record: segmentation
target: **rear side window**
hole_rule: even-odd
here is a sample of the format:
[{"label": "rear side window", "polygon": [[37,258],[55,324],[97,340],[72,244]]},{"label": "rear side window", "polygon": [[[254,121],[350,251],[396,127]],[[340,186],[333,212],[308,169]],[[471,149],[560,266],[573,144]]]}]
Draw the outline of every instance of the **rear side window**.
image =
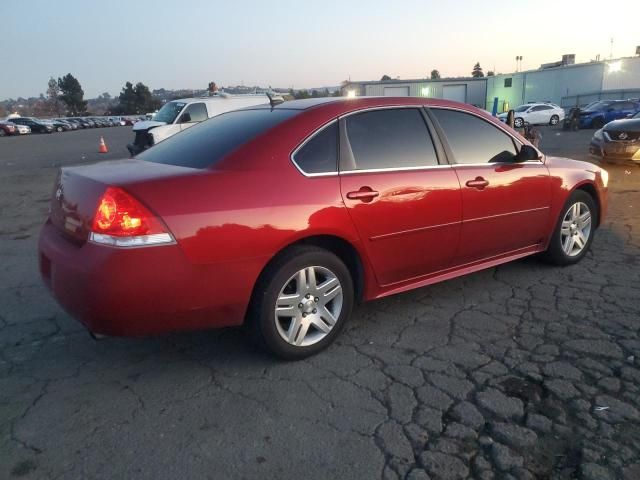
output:
[{"label": "rear side window", "polygon": [[244,144],[296,115],[299,110],[275,109],[257,109],[228,112],[200,123],[177,134],[161,142],[138,155],[136,158],[153,162],[195,168],[205,168],[210,167]]},{"label": "rear side window", "polygon": [[300,169],[307,174],[337,172],[338,150],[338,122],[334,122],[323,129],[310,138],[294,155],[293,160]]},{"label": "rear side window", "polygon": [[476,164],[506,161],[511,160],[516,153],[515,146],[511,137],[490,123],[473,115],[453,110],[431,109],[443,131],[455,158],[455,162],[459,164]]},{"label": "rear side window", "polygon": [[[208,119],[207,109],[204,103],[195,103],[188,106],[182,114],[182,122],[201,122]],[[188,113],[189,117],[185,117]],[[187,120],[183,119],[187,118]]]},{"label": "rear side window", "polygon": [[346,161],[342,166],[343,170],[353,170],[418,167],[437,165],[438,163],[433,143],[425,121],[420,111],[414,108],[388,109],[366,112],[353,115],[346,118],[345,124],[348,141],[350,147],[345,154]]}]

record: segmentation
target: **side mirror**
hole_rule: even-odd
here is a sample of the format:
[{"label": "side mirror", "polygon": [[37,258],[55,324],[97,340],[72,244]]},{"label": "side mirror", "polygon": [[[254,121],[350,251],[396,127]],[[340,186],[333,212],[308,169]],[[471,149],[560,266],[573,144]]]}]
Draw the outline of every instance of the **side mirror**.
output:
[{"label": "side mirror", "polygon": [[189,113],[187,112],[186,112],[182,114],[180,121],[180,123],[187,123],[191,122],[191,117]]},{"label": "side mirror", "polygon": [[530,160],[539,160],[541,157],[538,151],[534,147],[525,144],[521,148],[517,155],[515,156],[514,161],[517,162],[524,162]]}]

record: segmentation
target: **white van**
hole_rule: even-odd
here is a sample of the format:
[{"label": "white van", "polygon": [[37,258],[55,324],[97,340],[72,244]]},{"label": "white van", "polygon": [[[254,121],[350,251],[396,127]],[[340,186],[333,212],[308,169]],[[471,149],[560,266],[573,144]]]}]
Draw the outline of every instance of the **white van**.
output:
[{"label": "white van", "polygon": [[251,94],[235,95],[220,93],[211,97],[178,99],[168,102],[155,114],[151,120],[145,120],[137,122],[132,126],[135,136],[134,142],[126,146],[132,156],[161,141],[200,122],[229,111],[257,105],[265,104],[271,102],[266,94]]}]

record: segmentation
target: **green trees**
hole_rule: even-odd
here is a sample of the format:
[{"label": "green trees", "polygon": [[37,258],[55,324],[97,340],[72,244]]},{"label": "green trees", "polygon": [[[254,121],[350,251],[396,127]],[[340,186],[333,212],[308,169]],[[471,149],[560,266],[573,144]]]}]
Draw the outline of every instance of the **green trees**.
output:
[{"label": "green trees", "polygon": [[160,101],[153,97],[148,87],[139,81],[135,86],[130,82],[126,82],[119,96],[119,104],[111,110],[113,114],[141,114],[156,111],[160,106]]},{"label": "green trees", "polygon": [[87,107],[87,102],[83,99],[84,93],[79,82],[72,74],[69,73],[56,81],[60,92],[59,98],[66,106],[68,115],[73,116],[77,116],[85,112]]},{"label": "green trees", "polygon": [[472,77],[477,78],[484,77],[484,74],[479,62],[477,62],[474,66],[472,72]]},{"label": "green trees", "polygon": [[385,74],[381,77],[381,81],[388,81],[392,80],[390,76]]},{"label": "green trees", "polygon": [[47,95],[47,103],[49,104],[50,112],[60,116],[62,110],[62,106],[60,98],[60,88],[58,82],[55,78],[51,77],[48,82]]},{"label": "green trees", "polygon": [[430,78],[433,79],[440,79],[441,77],[439,72],[437,69],[433,69],[430,73]]}]

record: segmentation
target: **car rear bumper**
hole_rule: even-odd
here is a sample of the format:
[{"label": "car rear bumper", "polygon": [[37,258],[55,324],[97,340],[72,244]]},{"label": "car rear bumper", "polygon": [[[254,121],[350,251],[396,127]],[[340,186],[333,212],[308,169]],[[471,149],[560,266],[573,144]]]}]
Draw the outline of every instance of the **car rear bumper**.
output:
[{"label": "car rear bumper", "polygon": [[231,262],[214,265],[194,265],[189,263],[178,244],[157,247],[135,248],[116,248],[98,245],[89,242],[79,245],[66,238],[48,220],[42,229],[39,240],[39,264],[43,280],[61,306],[86,326],[92,333],[116,336],[138,336],[177,331],[240,325],[243,321],[253,284],[247,281],[248,272],[255,272],[255,266]]}]

